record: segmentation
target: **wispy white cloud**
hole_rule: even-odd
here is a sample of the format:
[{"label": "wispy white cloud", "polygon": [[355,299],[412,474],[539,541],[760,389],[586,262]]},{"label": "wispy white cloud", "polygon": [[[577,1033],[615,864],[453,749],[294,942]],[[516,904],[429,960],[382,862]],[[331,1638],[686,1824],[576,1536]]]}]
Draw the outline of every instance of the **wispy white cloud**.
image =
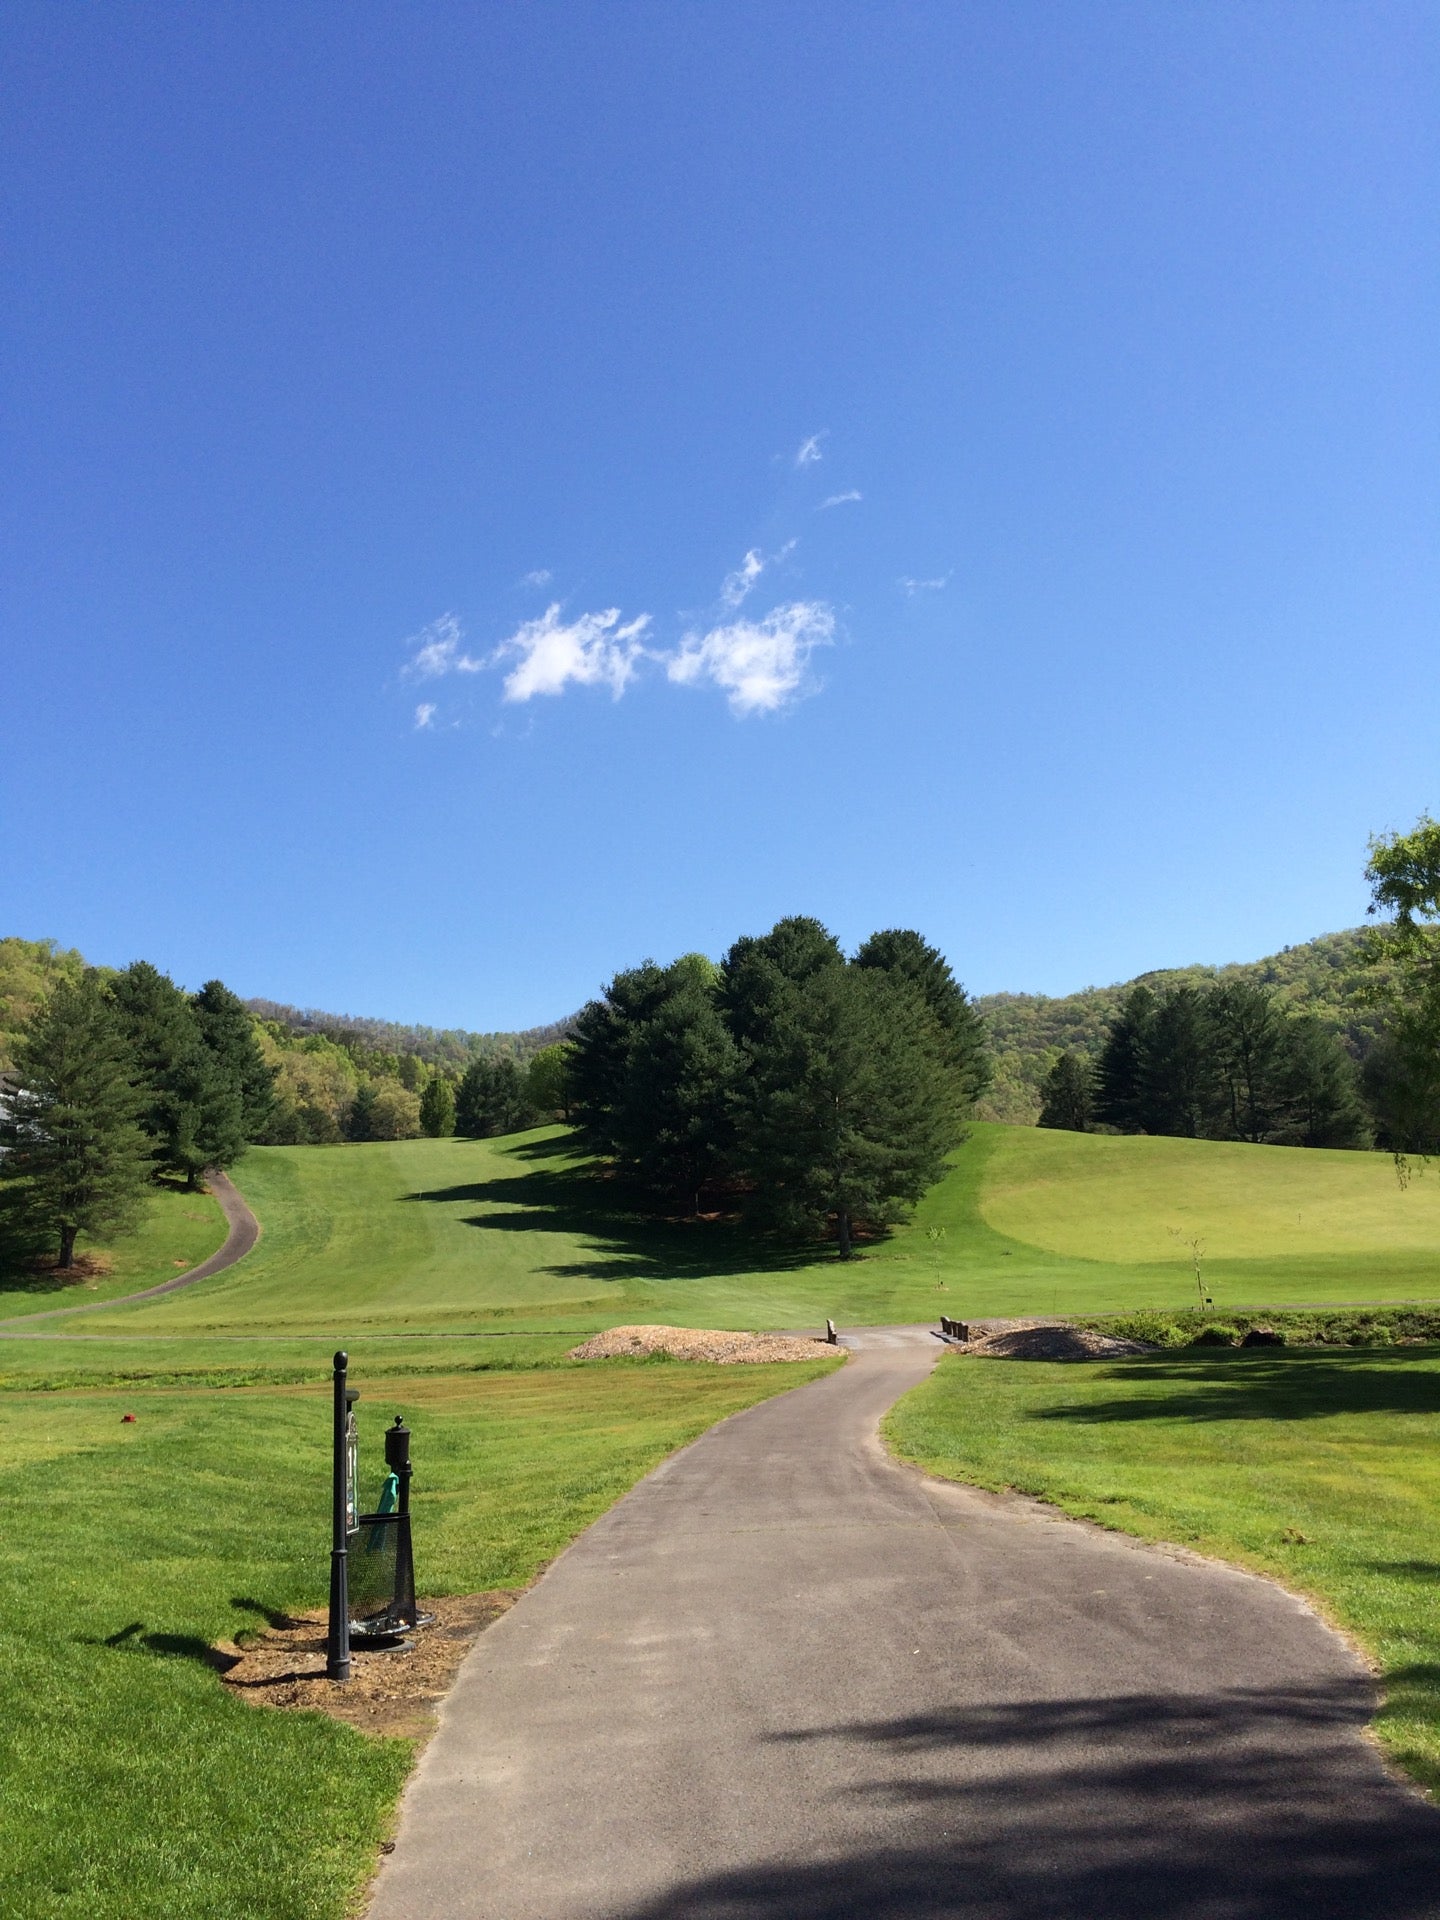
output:
[{"label": "wispy white cloud", "polygon": [[489,658],[494,665],[511,658],[516,662],[503,681],[503,696],[508,702],[525,702],[537,695],[558,695],[569,685],[608,685],[617,700],[632,678],[645,651],[640,638],[651,622],[647,613],[621,626],[619,609],[582,614],[569,621],[562,620],[559,602],[552,604],[541,617],[524,623]]},{"label": "wispy white cloud", "polygon": [[810,657],[815,648],[833,641],[835,622],[830,608],[822,603],[801,601],[782,606],[758,620],[741,620],[685,636],[678,651],[665,661],[669,680],[684,685],[713,684],[725,692],[732,712],[738,717],[776,711],[797,697],[804,689]]},{"label": "wispy white cloud", "polygon": [[747,596],[764,570],[765,562],[758,550],[752,548],[746,552],[740,565],[725,577],[721,589],[721,599],[727,607],[738,607]]},{"label": "wispy white cloud", "polygon": [[798,470],[820,462],[823,457],[821,443],[828,434],[828,430],[822,430],[809,436],[801,443],[794,458],[794,465]]},{"label": "wispy white cloud", "polygon": [[757,549],[748,550],[739,566],[726,576],[722,583],[720,599],[727,608],[736,608],[744,601],[765,570],[788,557],[799,542],[793,538],[772,555],[766,556]]},{"label": "wispy white cloud", "polygon": [[906,576],[900,577],[897,584],[911,597],[924,592],[939,591],[947,586],[952,575],[948,572],[944,576],[929,578],[914,578]]},{"label": "wispy white cloud", "polygon": [[414,650],[403,671],[406,678],[422,680],[443,677],[453,672],[470,673],[481,671],[485,662],[473,658],[462,650],[463,632],[459,622],[453,614],[445,614],[418,633],[409,637],[404,644]]},{"label": "wispy white cloud", "polygon": [[830,496],[821,502],[817,511],[821,511],[849,503],[862,501],[863,497],[862,493],[857,489],[850,489]]},{"label": "wispy white cloud", "polygon": [[418,730],[425,730],[432,729],[437,707],[435,703],[422,703],[416,706],[414,716],[414,727]]},{"label": "wispy white cloud", "polygon": [[554,576],[550,569],[540,568],[529,571],[522,576],[520,584],[527,587],[542,589],[550,584]]}]

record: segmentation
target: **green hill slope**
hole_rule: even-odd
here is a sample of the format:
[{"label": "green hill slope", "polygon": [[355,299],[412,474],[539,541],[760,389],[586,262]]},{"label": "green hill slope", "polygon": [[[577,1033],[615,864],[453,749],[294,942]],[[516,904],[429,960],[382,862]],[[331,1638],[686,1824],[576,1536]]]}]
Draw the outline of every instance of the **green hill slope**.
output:
[{"label": "green hill slope", "polygon": [[994,1084],[980,1110],[980,1118],[1033,1126],[1040,1107],[1039,1087],[1058,1050],[1081,1050],[1096,1056],[1125,995],[1138,983],[1160,987],[1246,980],[1270,986],[1284,1008],[1316,1014],[1344,1038],[1352,1053],[1361,1058],[1375,1037],[1377,1015],[1358,1001],[1354,988],[1362,928],[1323,936],[1257,961],[1217,967],[1196,966],[1148,972],[1133,980],[1059,997],[1005,993],[980,996],[976,1003],[985,1020],[995,1065]]},{"label": "green hill slope", "polygon": [[482,1143],[452,1140],[252,1151],[237,1174],[265,1229],[259,1248],[236,1269],[160,1302],[87,1316],[86,1336],[122,1336],[140,1348],[160,1334],[197,1340],[412,1341],[434,1355],[458,1335],[553,1332],[635,1320],[762,1327],[931,1320],[943,1312],[970,1316],[1193,1305],[1190,1239],[1205,1241],[1205,1274],[1219,1306],[1440,1297],[1440,1177],[1426,1173],[1402,1191],[1388,1156],[1152,1138],[1074,1135],[980,1124],[910,1224],[843,1266],[830,1253],[788,1252],[721,1226],[657,1226],[630,1215],[613,1188],[571,1158],[558,1128]]}]

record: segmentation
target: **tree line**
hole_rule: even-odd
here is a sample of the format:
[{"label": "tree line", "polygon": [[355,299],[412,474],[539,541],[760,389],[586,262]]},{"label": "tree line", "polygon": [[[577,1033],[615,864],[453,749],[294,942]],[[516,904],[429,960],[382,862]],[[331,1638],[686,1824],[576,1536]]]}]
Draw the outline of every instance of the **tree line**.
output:
[{"label": "tree line", "polygon": [[1180,986],[1157,992],[1143,984],[1133,987],[1110,1024],[1097,1060],[1075,1050],[1060,1054],[1044,1081],[1039,1126],[1085,1131],[1100,1125],[1111,1131],[1303,1146],[1357,1148],[1370,1144],[1371,1130],[1354,1063],[1337,1036],[1315,1016],[1285,1012],[1272,991],[1255,983],[1239,981],[1207,988]]},{"label": "tree line", "polygon": [[815,919],[791,916],[761,936],[738,939],[718,965],[698,953],[623,971],[576,1017],[565,1067],[570,1114],[583,1144],[610,1164],[652,1211],[688,1215],[738,1205],[765,1227],[792,1232],[833,1232],[842,1258],[850,1255],[857,1230],[890,1224],[937,1179],[989,1074],[981,1020],[941,954],[913,930],[877,932],[848,960],[833,936]]},{"label": "tree line", "polygon": [[14,1041],[0,1109],[0,1156],[6,1236],[11,1248],[45,1240],[54,1248],[61,1268],[72,1265],[77,1235],[113,1236],[134,1228],[154,1176],[178,1177],[192,1190],[204,1170],[232,1165],[264,1125],[273,1099],[272,1084],[247,1009],[218,979],[188,996],[148,962],[108,975],[90,969],[60,977]]},{"label": "tree line", "polygon": [[563,1047],[554,1043],[522,1067],[511,1057],[473,1059],[463,1073],[366,1048],[358,1036],[348,1047],[316,1034],[288,1046],[218,979],[188,995],[148,961],[119,970],[87,968],[78,954],[57,952],[52,943],[10,941],[3,1069],[0,1073],[0,1252],[6,1264],[24,1264],[47,1248],[63,1270],[72,1267],[78,1235],[109,1239],[134,1230],[155,1179],[177,1178],[193,1190],[204,1171],[230,1168],[251,1143],[287,1144],[508,1132],[564,1112]]}]

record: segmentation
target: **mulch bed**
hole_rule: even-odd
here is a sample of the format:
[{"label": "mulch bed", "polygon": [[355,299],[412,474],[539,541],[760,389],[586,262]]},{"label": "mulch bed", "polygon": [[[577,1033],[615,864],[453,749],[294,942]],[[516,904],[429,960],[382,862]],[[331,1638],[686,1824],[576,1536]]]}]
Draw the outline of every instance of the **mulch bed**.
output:
[{"label": "mulch bed", "polygon": [[680,1360],[703,1361],[723,1365],[739,1363],[792,1362],[835,1356],[840,1350],[824,1341],[781,1334],[760,1334],[721,1330],[685,1329],[661,1325],[636,1325],[613,1328],[600,1333],[568,1353],[570,1358],[586,1360],[621,1357],[639,1357],[658,1352]]},{"label": "mulch bed", "polygon": [[519,1590],[499,1590],[473,1595],[420,1601],[421,1611],[435,1615],[434,1624],[417,1630],[397,1651],[352,1648],[351,1680],[342,1684],[326,1679],[326,1613],[322,1610],[278,1621],[267,1630],[215,1648],[217,1666],[223,1662],[222,1684],[251,1705],[322,1711],[368,1734],[424,1740],[433,1729],[438,1705],[451,1686],[459,1666],[483,1630],[519,1599]]}]

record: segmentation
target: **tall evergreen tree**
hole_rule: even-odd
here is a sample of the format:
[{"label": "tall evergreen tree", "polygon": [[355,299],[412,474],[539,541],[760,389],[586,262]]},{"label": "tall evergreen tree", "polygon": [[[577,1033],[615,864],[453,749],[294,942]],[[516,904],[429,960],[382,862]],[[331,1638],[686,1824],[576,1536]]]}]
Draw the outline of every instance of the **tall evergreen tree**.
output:
[{"label": "tall evergreen tree", "polygon": [[920,993],[933,1019],[947,1059],[959,1079],[965,1100],[972,1105],[988,1088],[992,1077],[983,1019],[956,980],[945,957],[915,930],[893,929],[875,933],[858,950],[855,963],[862,968],[876,968],[911,983]]},{"label": "tall evergreen tree", "polygon": [[242,1001],[218,979],[208,981],[191,1001],[200,1035],[224,1077],[239,1094],[241,1131],[246,1142],[261,1138],[275,1107],[275,1073],[265,1060],[255,1029],[255,1020]]},{"label": "tall evergreen tree", "polygon": [[146,1098],[139,1122],[154,1142],[156,1163],[183,1174],[186,1187],[194,1188],[205,1167],[227,1167],[237,1161],[246,1146],[241,1092],[204,1041],[194,1007],[174,982],[143,959],[111,978],[109,989],[129,1045],[138,1083]]},{"label": "tall evergreen tree", "polygon": [[1088,1055],[1069,1050],[1059,1055],[1050,1069],[1042,1086],[1042,1105],[1037,1124],[1043,1128],[1084,1132],[1091,1127],[1094,1107],[1094,1071]]},{"label": "tall evergreen tree", "polygon": [[1371,1130],[1360,1091],[1356,1068],[1339,1039],[1314,1016],[1298,1016],[1284,1023],[1276,1075],[1282,1119],[1274,1137],[1280,1142],[1312,1147],[1359,1148],[1369,1145]]},{"label": "tall evergreen tree", "polygon": [[1204,998],[1195,988],[1181,986],[1160,997],[1140,1040],[1138,1117],[1143,1132],[1180,1137],[1204,1137],[1216,1100],[1217,1086]]},{"label": "tall evergreen tree", "polygon": [[[592,1152],[606,1157],[623,1154],[621,1118],[634,1035],[656,1014],[668,992],[665,970],[648,960],[642,966],[618,972],[599,999],[590,1001],[575,1018],[566,1073],[572,1113],[581,1141]],[[467,1130],[457,1117],[460,1131]]]},{"label": "tall evergreen tree", "polygon": [[241,1092],[203,1040],[197,1015],[187,996],[148,962],[135,962],[111,981],[111,994],[132,1053],[138,1082],[146,1098],[140,1123],[155,1143],[153,1156],[162,1165],[183,1173],[191,1189],[205,1167],[228,1167],[243,1152],[245,1143]]},{"label": "tall evergreen tree", "polygon": [[1204,1010],[1210,1031],[1210,1048],[1217,1106],[1209,1132],[1257,1144],[1269,1138],[1280,1120],[1285,1095],[1280,1076],[1285,1052],[1284,1021],[1269,990],[1258,983],[1239,981],[1212,988],[1205,996]]},{"label": "tall evergreen tree", "polygon": [[647,1020],[637,1023],[630,1038],[614,1121],[617,1156],[650,1192],[698,1213],[704,1186],[724,1171],[730,1158],[732,1129],[730,1097],[739,1073],[739,1054],[717,1006],[715,966],[703,956],[692,953],[665,970],[665,991]]},{"label": "tall evergreen tree", "polygon": [[436,1138],[447,1137],[455,1132],[455,1091],[448,1077],[442,1073],[436,1073],[426,1084],[420,1100],[420,1126],[427,1137]]},{"label": "tall evergreen tree", "polygon": [[132,1059],[120,1024],[96,977],[89,973],[77,983],[61,980],[15,1047],[15,1068],[0,1125],[0,1170],[11,1197],[53,1236],[62,1269],[72,1265],[77,1234],[110,1235],[130,1230],[139,1218],[148,1181],[148,1148],[138,1122],[142,1098],[131,1081]]},{"label": "tall evergreen tree", "polygon": [[1098,1120],[1123,1132],[1143,1131],[1141,1074],[1146,1037],[1157,1006],[1153,992],[1142,984],[1132,988],[1111,1024],[1098,1063],[1095,1114]]},{"label": "tall evergreen tree", "polygon": [[764,1031],[752,1031],[744,1046],[747,1069],[737,1096],[737,1158],[754,1186],[754,1209],[762,1219],[790,1229],[833,1222],[841,1258],[849,1258],[857,1219],[881,1226],[895,1219],[941,1175],[945,1155],[962,1136],[962,1099],[953,1073],[937,1053],[923,1000],[914,987],[877,969],[823,965],[799,981],[770,982]]}]

